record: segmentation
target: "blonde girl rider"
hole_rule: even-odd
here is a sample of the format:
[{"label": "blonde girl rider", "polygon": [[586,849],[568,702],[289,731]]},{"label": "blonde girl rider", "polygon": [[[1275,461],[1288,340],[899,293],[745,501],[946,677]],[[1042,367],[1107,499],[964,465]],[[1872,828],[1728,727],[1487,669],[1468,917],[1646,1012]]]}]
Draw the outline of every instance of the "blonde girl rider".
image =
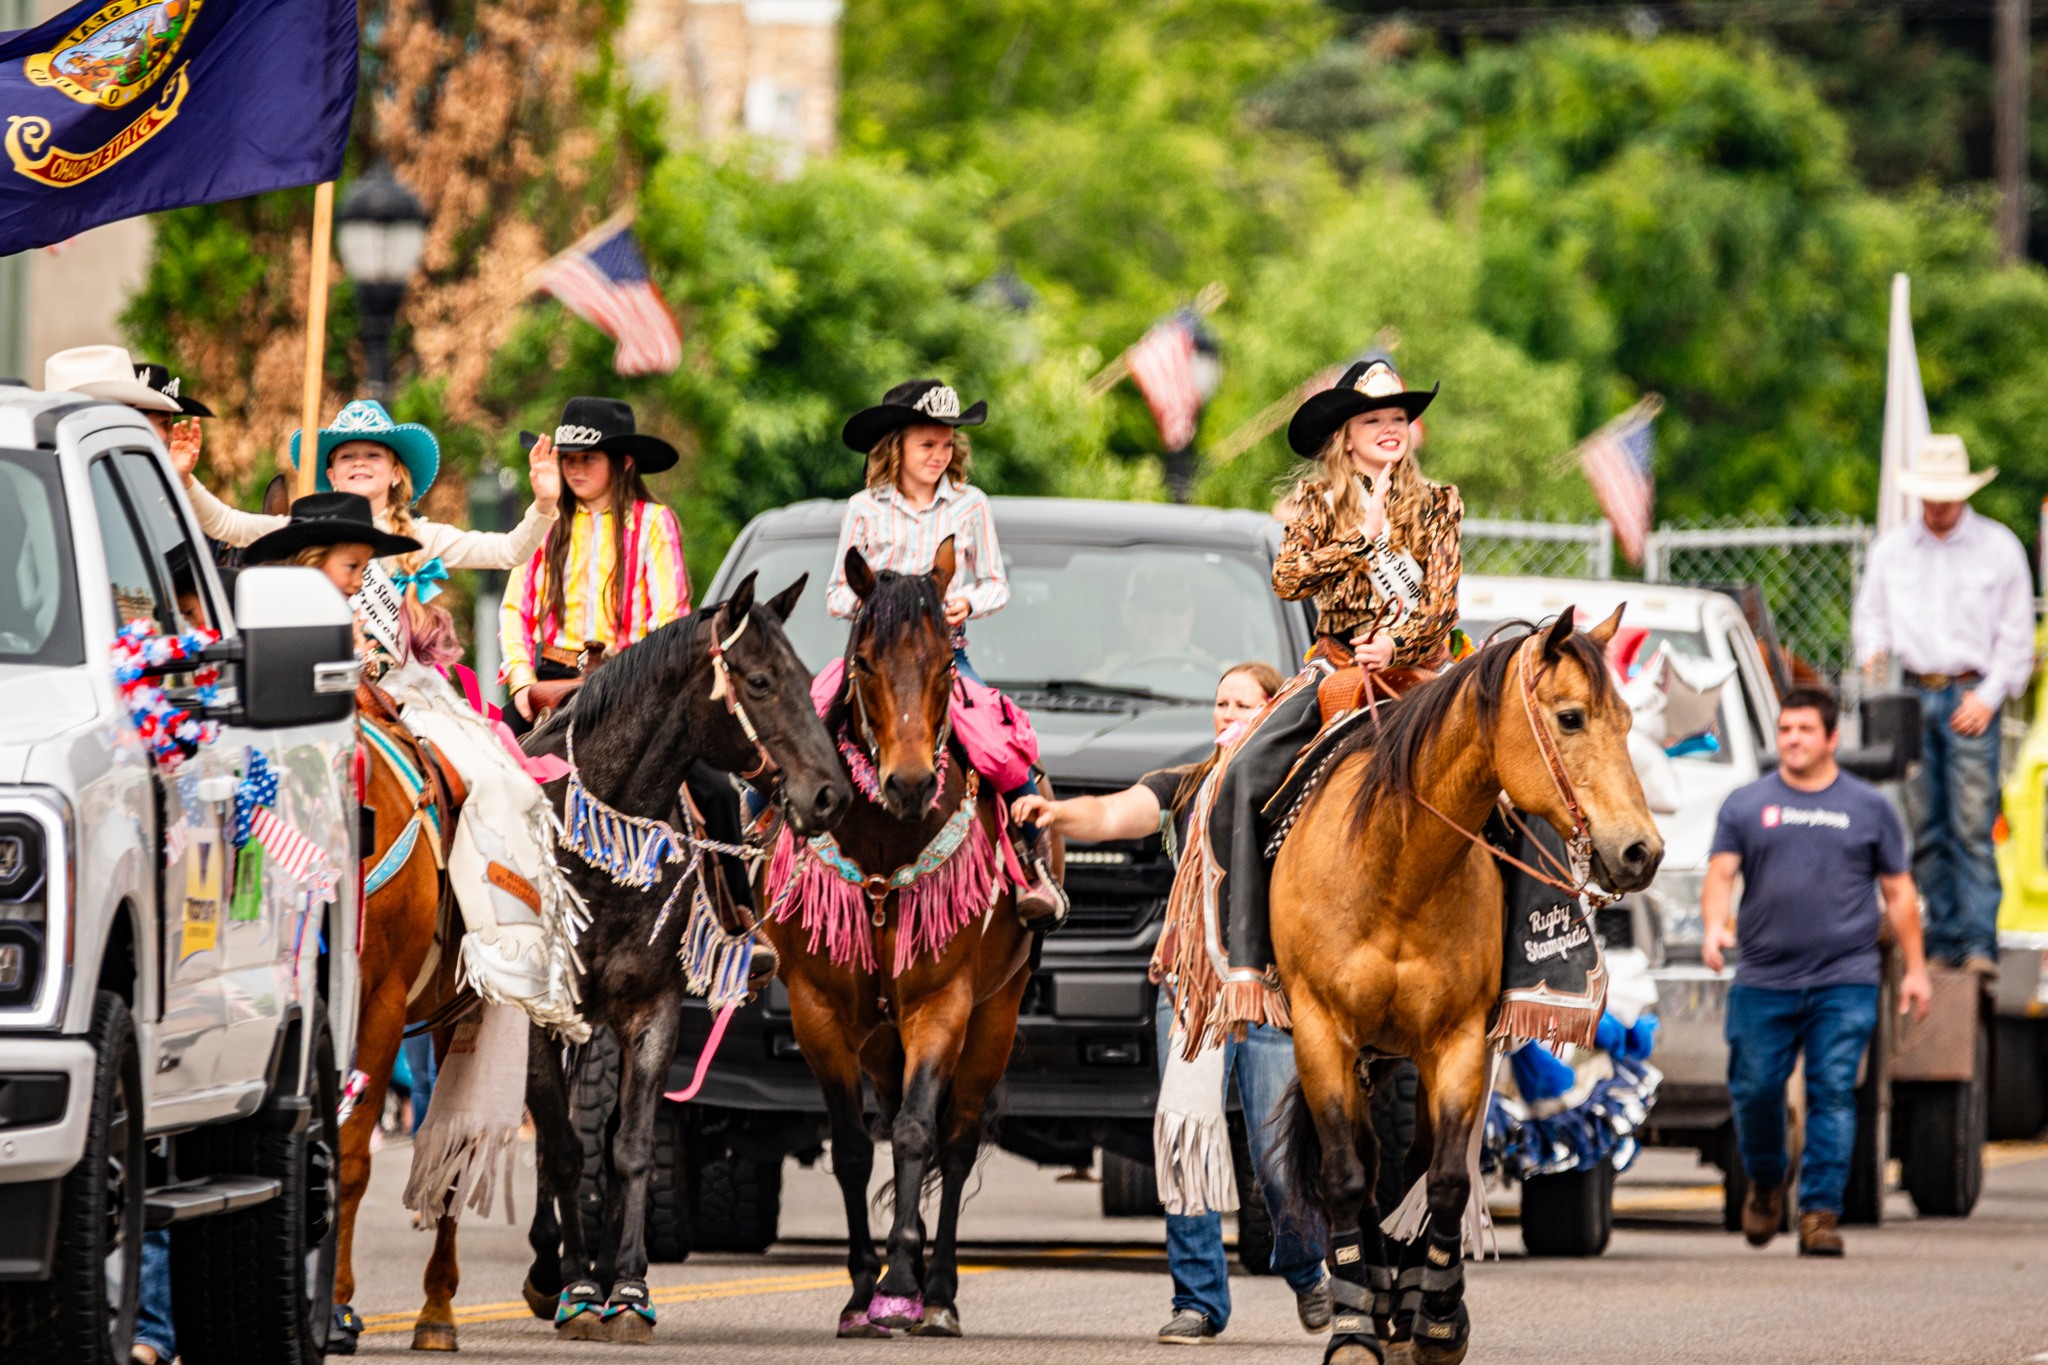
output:
[{"label": "blonde girl rider", "polygon": [[[446,868],[467,928],[461,951],[464,980],[487,1000],[519,1005],[540,1024],[573,1031],[580,1027],[570,976],[573,927],[582,914],[553,859],[552,813],[540,788],[492,725],[468,705],[438,669],[459,655],[445,611],[426,607],[451,568],[512,570],[538,551],[554,519],[561,484],[550,441],[537,442],[530,457],[535,504],[510,534],[465,531],[415,515],[411,505],[433,481],[439,465],[438,441],[422,425],[395,423],[375,400],[356,400],[316,439],[317,482],[322,491],[355,492],[368,500],[376,527],[420,542],[419,552],[375,562],[356,601],[359,617],[391,662],[379,683],[398,705],[407,728],[433,745],[469,789],[462,815],[449,839]],[[287,518],[241,512],[223,504],[180,467],[204,531],[227,544],[246,545],[289,524]],[[290,441],[295,464],[300,455],[300,433]]]},{"label": "blonde girl rider", "polygon": [[[846,551],[857,547],[872,569],[917,575],[930,572],[939,545],[952,538],[956,568],[943,606],[963,684],[986,692],[995,705],[989,710],[1015,718],[1011,733],[1025,737],[1000,765],[1002,772],[985,771],[1011,804],[1036,791],[1029,774],[1037,759],[1036,741],[1019,711],[980,680],[967,656],[965,623],[1003,608],[1010,596],[988,497],[967,483],[972,453],[962,428],[986,421],[987,403],[979,400],[963,411],[955,390],[935,379],[919,379],[890,388],[880,404],[857,413],[846,422],[841,437],[849,448],[866,456],[864,488],[848,500],[827,592],[827,608],[835,617],[851,618],[859,604],[846,579]],[[1049,870],[1050,837],[1028,826],[1012,826],[1027,873],[1017,895],[1017,912],[1027,928],[1046,933],[1064,921],[1068,900]],[[955,705],[955,728],[970,751],[978,748],[962,707]],[[826,671],[836,679],[837,661]]]},{"label": "blonde girl rider", "polygon": [[1331,670],[1354,660],[1371,672],[1397,667],[1430,668],[1446,662],[1457,609],[1462,504],[1454,487],[1424,480],[1414,459],[1415,422],[1437,393],[1408,390],[1390,364],[1376,360],[1350,366],[1334,388],[1306,399],[1289,423],[1288,442],[1297,455],[1318,462],[1290,497],[1294,510],[1273,568],[1274,591],[1285,600],[1313,599],[1319,637],[1306,670],[1295,678],[1232,754],[1219,781],[1208,825],[1208,849],[1223,871],[1225,973],[1221,1017],[1227,1026],[1280,1021],[1268,923],[1266,843],[1272,830],[1263,810],[1320,724],[1318,689]]},{"label": "blonde girl rider", "polygon": [[[653,498],[642,477],[672,468],[679,458],[672,444],[637,430],[631,406],[612,399],[579,396],[568,401],[553,439],[564,485],[560,515],[543,546],[511,574],[500,613],[501,677],[513,702],[507,722],[519,734],[568,697],[595,662],[645,637],[652,630],[689,612],[689,587],[679,524],[673,512]],[[521,442],[532,449],[541,438],[522,432]]]}]

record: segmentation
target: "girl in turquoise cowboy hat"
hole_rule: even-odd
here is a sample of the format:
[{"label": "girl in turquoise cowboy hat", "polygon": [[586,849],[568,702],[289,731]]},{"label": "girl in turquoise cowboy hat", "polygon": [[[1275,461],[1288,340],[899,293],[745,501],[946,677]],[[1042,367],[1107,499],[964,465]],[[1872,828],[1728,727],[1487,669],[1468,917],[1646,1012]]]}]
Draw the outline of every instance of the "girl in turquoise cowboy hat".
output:
[{"label": "girl in turquoise cowboy hat", "polygon": [[[549,807],[542,790],[490,721],[470,707],[440,670],[461,655],[446,611],[426,606],[451,568],[510,570],[534,556],[554,522],[562,484],[551,442],[537,442],[529,458],[535,501],[517,528],[507,534],[463,530],[416,515],[411,507],[438,474],[439,444],[425,426],[395,423],[380,403],[365,399],[349,403],[316,441],[319,487],[367,499],[377,529],[418,542],[418,550],[381,559],[367,571],[356,601],[359,617],[391,663],[379,681],[412,731],[431,742],[462,778],[470,794],[448,845],[447,868],[467,929],[460,952],[464,979],[488,1000],[519,1005],[536,1021],[574,1036],[583,1029],[567,984],[573,944],[567,925],[574,895],[536,832],[548,829]],[[188,460],[179,464],[202,527],[215,538],[240,547],[287,526],[290,519],[230,509],[193,480]],[[402,599],[402,610],[383,612],[379,604]],[[301,440],[295,432],[290,445],[296,462]]]}]

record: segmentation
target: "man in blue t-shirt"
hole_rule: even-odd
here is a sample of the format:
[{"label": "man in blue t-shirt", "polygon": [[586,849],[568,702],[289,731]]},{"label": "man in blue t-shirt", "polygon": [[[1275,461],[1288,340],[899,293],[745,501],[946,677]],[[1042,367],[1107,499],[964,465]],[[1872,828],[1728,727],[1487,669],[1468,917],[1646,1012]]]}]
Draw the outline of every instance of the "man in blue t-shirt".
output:
[{"label": "man in blue t-shirt", "polygon": [[1857,1127],[1854,1094],[1858,1067],[1877,1022],[1880,896],[1907,966],[1900,990],[1901,1011],[1925,1014],[1930,996],[1916,893],[1899,818],[1878,790],[1836,766],[1838,706],[1831,692],[1796,687],[1783,699],[1777,733],[1780,769],[1730,794],[1720,812],[1702,896],[1705,965],[1721,971],[1726,949],[1737,942],[1731,904],[1736,876],[1742,875],[1740,957],[1726,1007],[1730,1090],[1740,1157],[1751,1186],[1742,1214],[1743,1233],[1754,1247],[1767,1246],[1782,1222],[1787,1170],[1785,1090],[1801,1050],[1805,1055],[1807,1114],[1799,1197],[1799,1250],[1802,1255],[1841,1256],[1844,1249],[1838,1227]]}]

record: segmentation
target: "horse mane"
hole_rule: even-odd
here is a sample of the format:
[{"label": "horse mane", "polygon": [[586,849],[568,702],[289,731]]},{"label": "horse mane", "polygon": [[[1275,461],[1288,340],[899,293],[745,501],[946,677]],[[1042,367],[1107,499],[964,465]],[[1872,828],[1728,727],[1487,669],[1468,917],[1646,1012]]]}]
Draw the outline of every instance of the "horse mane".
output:
[{"label": "horse mane", "polygon": [[550,719],[549,726],[574,720],[581,722],[588,731],[603,723],[614,709],[635,701],[647,703],[649,691],[689,667],[699,647],[700,624],[716,614],[713,607],[666,623],[610,658],[576,692],[570,705],[558,709]]},{"label": "horse mane", "polygon": [[929,622],[944,630],[944,608],[937,585],[928,574],[902,574],[890,569],[877,573],[874,588],[863,601],[851,625],[849,640],[858,639],[864,629],[873,633],[877,645],[888,645],[908,634],[916,627]]},{"label": "horse mane", "polygon": [[[1341,743],[1336,758],[1340,761],[1360,752],[1368,755],[1368,764],[1353,811],[1354,826],[1362,836],[1375,803],[1382,798],[1415,799],[1423,753],[1441,731],[1458,699],[1471,689],[1481,730],[1490,732],[1498,720],[1500,705],[1510,685],[1508,674],[1519,648],[1539,627],[1519,621],[1505,624],[1483,648],[1384,708],[1381,725],[1357,724]],[[1561,644],[1559,659],[1569,657],[1583,669],[1602,699],[1613,690],[1603,652],[1591,638],[1575,630]],[[1547,670],[1556,664],[1555,659],[1541,666]]]}]

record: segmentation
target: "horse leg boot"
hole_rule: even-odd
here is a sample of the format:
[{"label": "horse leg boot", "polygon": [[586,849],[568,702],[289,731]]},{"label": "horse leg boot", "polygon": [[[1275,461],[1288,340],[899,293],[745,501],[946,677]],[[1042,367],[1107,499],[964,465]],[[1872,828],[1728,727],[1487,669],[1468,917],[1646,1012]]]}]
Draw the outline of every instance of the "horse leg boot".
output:
[{"label": "horse leg boot", "polygon": [[[577,1341],[601,1337],[605,1287],[597,1284],[578,1206],[583,1174],[583,1152],[570,1112],[569,1084],[558,1047],[536,1026],[529,1042],[527,1103],[535,1125],[539,1199],[554,1202],[559,1245],[547,1248],[536,1245],[536,1264],[525,1285],[528,1307],[543,1317],[535,1300],[539,1282],[546,1277],[560,1286],[552,1314],[558,1337]],[[551,1255],[557,1257],[551,1276],[542,1268],[541,1262]]]},{"label": "horse leg boot", "polygon": [[1420,1300],[1414,1319],[1414,1354],[1418,1365],[1460,1365],[1467,1352],[1470,1335],[1469,1313],[1464,1302],[1463,1236],[1467,1209],[1473,1192],[1470,1169],[1471,1144],[1485,1090],[1485,1070],[1491,1063],[1483,1017],[1452,1036],[1435,1055],[1421,1060],[1426,1087],[1436,1108],[1428,1186],[1429,1224],[1421,1243]]},{"label": "horse leg boot", "polygon": [[674,1052],[680,1025],[680,982],[651,1001],[640,1035],[623,1037],[619,1121],[612,1145],[619,1214],[607,1231],[613,1240],[615,1277],[604,1314],[610,1341],[640,1344],[652,1340],[657,1314],[645,1279],[649,1263],[645,1237],[649,1180],[653,1166],[655,1118]]}]

